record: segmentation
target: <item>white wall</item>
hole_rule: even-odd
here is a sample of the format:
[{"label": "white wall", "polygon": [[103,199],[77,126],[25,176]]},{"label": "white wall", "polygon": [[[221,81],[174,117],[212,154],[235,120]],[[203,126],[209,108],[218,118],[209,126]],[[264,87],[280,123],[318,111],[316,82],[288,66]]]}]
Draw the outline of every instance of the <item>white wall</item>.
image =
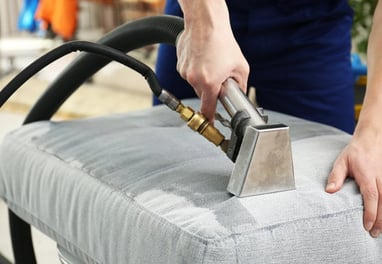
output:
[{"label": "white wall", "polygon": [[0,0],[0,37],[5,36],[5,35],[10,36],[18,33],[17,26],[17,24],[18,16],[22,6],[22,0]]}]

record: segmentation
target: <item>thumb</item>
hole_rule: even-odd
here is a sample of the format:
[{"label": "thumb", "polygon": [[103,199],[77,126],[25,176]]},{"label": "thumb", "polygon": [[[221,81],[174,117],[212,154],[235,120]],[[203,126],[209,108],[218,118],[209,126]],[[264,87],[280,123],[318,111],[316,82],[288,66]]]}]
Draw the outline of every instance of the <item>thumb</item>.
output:
[{"label": "thumb", "polygon": [[348,174],[348,168],[346,160],[343,156],[340,156],[335,162],[331,172],[330,173],[327,182],[326,188],[326,192],[331,193],[337,192],[342,186]]}]

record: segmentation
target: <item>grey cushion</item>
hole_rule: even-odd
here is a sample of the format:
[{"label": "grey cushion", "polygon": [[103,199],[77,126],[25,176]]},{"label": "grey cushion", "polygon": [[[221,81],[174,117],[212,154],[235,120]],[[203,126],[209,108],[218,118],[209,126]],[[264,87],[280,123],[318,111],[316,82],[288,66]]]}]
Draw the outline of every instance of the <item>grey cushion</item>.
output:
[{"label": "grey cushion", "polygon": [[[270,122],[283,122],[291,127],[296,190],[243,198],[236,198],[225,191],[233,164],[220,150],[188,128],[178,116],[163,106],[133,113],[64,122],[39,122],[24,126],[8,134],[1,145],[0,160],[0,195],[14,212],[57,241],[65,253],[85,263],[276,263],[382,263],[382,238],[372,239],[362,226],[363,205],[357,186],[352,180],[348,180],[341,191],[333,195],[327,194],[324,190],[327,177],[335,158],[350,139],[349,135],[330,127],[269,111]],[[188,101],[193,105],[197,105],[199,101]]]}]

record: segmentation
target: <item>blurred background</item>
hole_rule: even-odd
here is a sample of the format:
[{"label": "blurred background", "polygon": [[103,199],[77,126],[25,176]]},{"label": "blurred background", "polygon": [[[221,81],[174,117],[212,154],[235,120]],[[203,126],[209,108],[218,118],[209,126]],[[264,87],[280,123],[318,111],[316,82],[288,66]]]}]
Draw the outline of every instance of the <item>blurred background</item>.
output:
[{"label": "blurred background", "polygon": [[[138,18],[162,13],[164,0],[49,0],[1,0],[0,5],[1,32],[0,39],[0,87],[4,86],[13,76],[40,55],[66,41],[77,39],[82,40],[96,41],[102,36],[119,25]],[[58,114],[61,118],[86,116],[106,113],[140,109],[151,106],[150,91],[141,76],[116,63],[112,63],[99,72],[65,104]],[[29,88],[23,88],[8,101],[0,112],[25,113],[51,80],[55,78],[78,54],[72,53],[50,65],[34,77],[25,85]],[[150,46],[134,52],[134,56],[152,66],[156,57],[156,46]]]}]

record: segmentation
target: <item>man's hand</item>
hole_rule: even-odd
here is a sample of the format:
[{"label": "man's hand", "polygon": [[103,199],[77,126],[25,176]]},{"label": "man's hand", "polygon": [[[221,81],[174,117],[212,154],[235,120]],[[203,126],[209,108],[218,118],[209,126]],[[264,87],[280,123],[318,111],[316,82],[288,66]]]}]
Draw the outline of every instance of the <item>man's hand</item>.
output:
[{"label": "man's hand", "polygon": [[341,188],[346,177],[353,177],[359,186],[364,202],[364,220],[363,218],[364,228],[374,237],[379,236],[382,231],[382,134],[378,133],[372,133],[371,130],[367,130],[362,133],[356,133],[348,145],[339,156],[335,162],[332,170],[329,176],[326,191],[330,193],[336,192]]},{"label": "man's hand", "polygon": [[382,1],[378,1],[373,18],[373,24],[369,38],[368,44],[367,65],[368,69],[367,78],[367,86],[364,100],[358,123],[351,141],[337,159],[328,180],[328,184],[326,190],[331,193],[338,191],[342,186],[344,181],[347,176],[353,177],[359,186],[364,202],[364,227],[373,237],[377,237],[382,231],[382,126],[380,114],[382,107],[382,76],[380,73],[382,69],[382,56],[380,51],[382,47]]},{"label": "man's hand", "polygon": [[189,82],[201,99],[201,111],[210,122],[213,122],[216,109],[217,101],[221,87],[224,81],[230,77],[236,80],[242,89],[246,91],[247,82],[249,73],[249,66],[240,49],[234,37],[230,26],[228,10],[224,0],[214,1],[194,0],[192,1],[179,1],[182,7],[185,19],[185,29],[178,38],[177,45],[177,54],[178,58],[177,69],[181,76]]}]

